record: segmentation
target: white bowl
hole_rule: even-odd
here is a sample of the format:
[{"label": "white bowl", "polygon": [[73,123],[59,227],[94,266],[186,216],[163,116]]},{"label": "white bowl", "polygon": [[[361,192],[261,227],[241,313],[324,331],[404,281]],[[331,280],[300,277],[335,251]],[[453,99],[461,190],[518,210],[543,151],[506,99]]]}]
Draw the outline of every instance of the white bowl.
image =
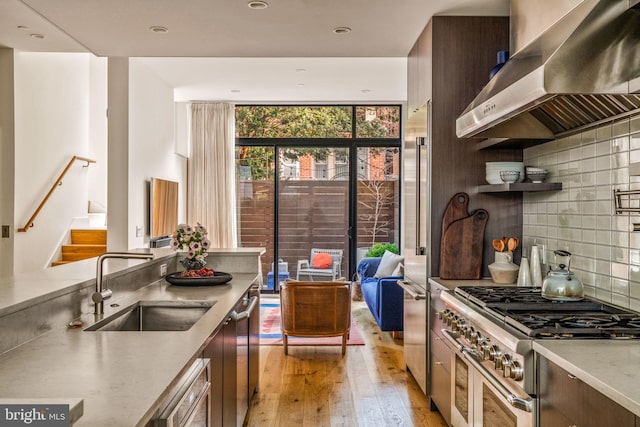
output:
[{"label": "white bowl", "polygon": [[547,170],[543,168],[531,167],[526,167],[527,174],[528,173],[543,172],[547,172]]},{"label": "white bowl", "polygon": [[508,170],[510,171],[501,171],[500,174],[501,181],[505,183],[514,183],[518,181],[520,177],[520,172],[518,171],[512,171]]},{"label": "white bowl", "polygon": [[503,184],[503,181],[500,176],[500,171],[515,171],[521,173],[517,182],[523,182],[525,178],[525,168],[523,162],[486,162],[486,173],[485,177],[486,181],[490,184]]},{"label": "white bowl", "polygon": [[549,173],[545,171],[543,172],[527,172],[527,178],[533,183],[542,183],[546,178],[548,174]]}]

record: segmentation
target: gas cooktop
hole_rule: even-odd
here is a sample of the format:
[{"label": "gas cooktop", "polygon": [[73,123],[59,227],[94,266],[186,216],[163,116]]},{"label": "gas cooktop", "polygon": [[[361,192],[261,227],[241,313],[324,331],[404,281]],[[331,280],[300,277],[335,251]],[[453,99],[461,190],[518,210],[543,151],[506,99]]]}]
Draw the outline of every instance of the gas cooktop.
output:
[{"label": "gas cooktop", "polygon": [[455,293],[487,313],[533,338],[600,338],[633,339],[640,338],[640,314],[610,305],[588,298],[578,301],[552,301],[541,297],[541,288],[496,286],[480,287],[457,287]]}]

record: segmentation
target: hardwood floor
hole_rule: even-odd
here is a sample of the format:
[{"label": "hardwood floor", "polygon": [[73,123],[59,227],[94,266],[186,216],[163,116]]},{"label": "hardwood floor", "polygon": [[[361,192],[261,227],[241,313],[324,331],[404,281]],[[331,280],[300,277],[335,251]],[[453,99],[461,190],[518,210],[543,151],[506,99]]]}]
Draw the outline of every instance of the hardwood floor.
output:
[{"label": "hardwood floor", "polygon": [[254,396],[245,425],[250,426],[294,426],[298,427],[353,426],[410,426],[447,427],[439,412],[430,412],[428,401],[413,378],[405,369],[402,340],[394,340],[389,332],[381,332],[364,302],[353,302],[352,312],[367,345],[361,346],[348,346],[346,355],[341,357],[340,346],[289,346],[289,356],[285,356],[281,346],[262,346],[260,350],[260,384],[258,393]]}]

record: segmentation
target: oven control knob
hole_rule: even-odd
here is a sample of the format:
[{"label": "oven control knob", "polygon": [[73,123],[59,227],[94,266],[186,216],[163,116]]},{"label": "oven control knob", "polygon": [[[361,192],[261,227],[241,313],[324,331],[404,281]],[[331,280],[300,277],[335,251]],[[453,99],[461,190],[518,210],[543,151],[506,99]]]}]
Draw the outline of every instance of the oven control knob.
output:
[{"label": "oven control knob", "polygon": [[[510,364],[508,371],[508,377],[509,377],[516,381],[519,381],[523,379],[523,369],[520,365],[518,361],[513,360]],[[506,373],[506,367],[505,370],[505,377],[507,376]]]},{"label": "oven control knob", "polygon": [[489,360],[493,361],[495,369],[501,369],[502,365],[501,360],[502,353],[497,345],[491,345],[489,349]]},{"label": "oven control knob", "polygon": [[447,318],[450,312],[450,310],[448,309],[443,310],[445,311],[438,312],[438,319],[441,320],[446,321]]},{"label": "oven control knob", "polygon": [[468,326],[462,321],[460,321],[457,323],[459,335],[464,337],[468,328]]},{"label": "oven control knob", "polygon": [[447,326],[451,326],[458,320],[458,316],[452,313],[446,319]]},{"label": "oven control knob", "polygon": [[471,344],[475,344],[477,341],[477,333],[473,327],[471,325],[467,330],[465,334],[465,337],[469,340]]},{"label": "oven control knob", "polygon": [[478,351],[481,353],[483,360],[489,360],[491,356],[491,346],[490,344],[483,340],[478,342],[477,347]]},{"label": "oven control knob", "polygon": [[469,325],[464,328],[464,337],[468,340],[470,341],[472,332],[474,335],[475,333],[475,328],[472,327],[474,326]]},{"label": "oven control knob", "polygon": [[465,328],[465,323],[463,319],[456,319],[456,321],[452,322],[452,326],[451,324],[452,330],[453,332],[457,332],[461,331],[464,326]]},{"label": "oven control knob", "polygon": [[[508,378],[510,378],[511,374],[511,366],[513,362],[512,358],[509,354],[505,354],[501,356],[500,360],[503,373],[503,377]],[[496,366],[496,369],[500,369],[500,368]]]},{"label": "oven control knob", "polygon": [[484,339],[480,331],[474,331],[470,338],[471,343],[475,345],[476,344],[481,343]]}]

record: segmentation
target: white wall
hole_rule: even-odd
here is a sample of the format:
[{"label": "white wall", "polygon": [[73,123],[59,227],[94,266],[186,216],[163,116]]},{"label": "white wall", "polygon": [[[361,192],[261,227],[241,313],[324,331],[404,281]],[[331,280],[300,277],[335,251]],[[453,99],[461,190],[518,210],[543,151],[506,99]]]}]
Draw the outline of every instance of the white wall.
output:
[{"label": "white wall", "polygon": [[88,171],[88,186],[89,200],[95,201],[107,207],[107,89],[107,58],[99,58],[91,55],[89,61],[90,84],[89,91],[90,102],[89,109],[89,126],[88,147],[89,157],[97,161]]},{"label": "white wall", "polygon": [[[149,183],[151,176],[179,182],[179,209],[178,218],[182,223],[186,217],[186,159],[175,153],[174,132],[174,88],[164,81],[139,59],[130,59],[129,66],[129,217],[129,248],[134,248],[148,246],[149,238]],[[141,227],[143,236],[136,236],[136,227]]]},{"label": "white wall", "polygon": [[[14,229],[24,226],[73,155],[89,156],[89,75],[90,55],[74,53],[38,53],[16,52],[15,57],[15,207]],[[76,162],[68,171],[61,186],[56,189],[34,222],[35,226],[24,233],[15,234],[14,257],[14,273],[46,267],[55,252],[73,217],[86,215],[88,191],[88,168],[83,168],[81,162]]]},{"label": "white wall", "polygon": [[10,238],[0,238],[0,277],[12,275],[13,271],[13,253],[15,227],[13,227],[14,221],[14,103],[14,53],[13,49],[0,48],[0,179],[0,225],[10,225]]}]

